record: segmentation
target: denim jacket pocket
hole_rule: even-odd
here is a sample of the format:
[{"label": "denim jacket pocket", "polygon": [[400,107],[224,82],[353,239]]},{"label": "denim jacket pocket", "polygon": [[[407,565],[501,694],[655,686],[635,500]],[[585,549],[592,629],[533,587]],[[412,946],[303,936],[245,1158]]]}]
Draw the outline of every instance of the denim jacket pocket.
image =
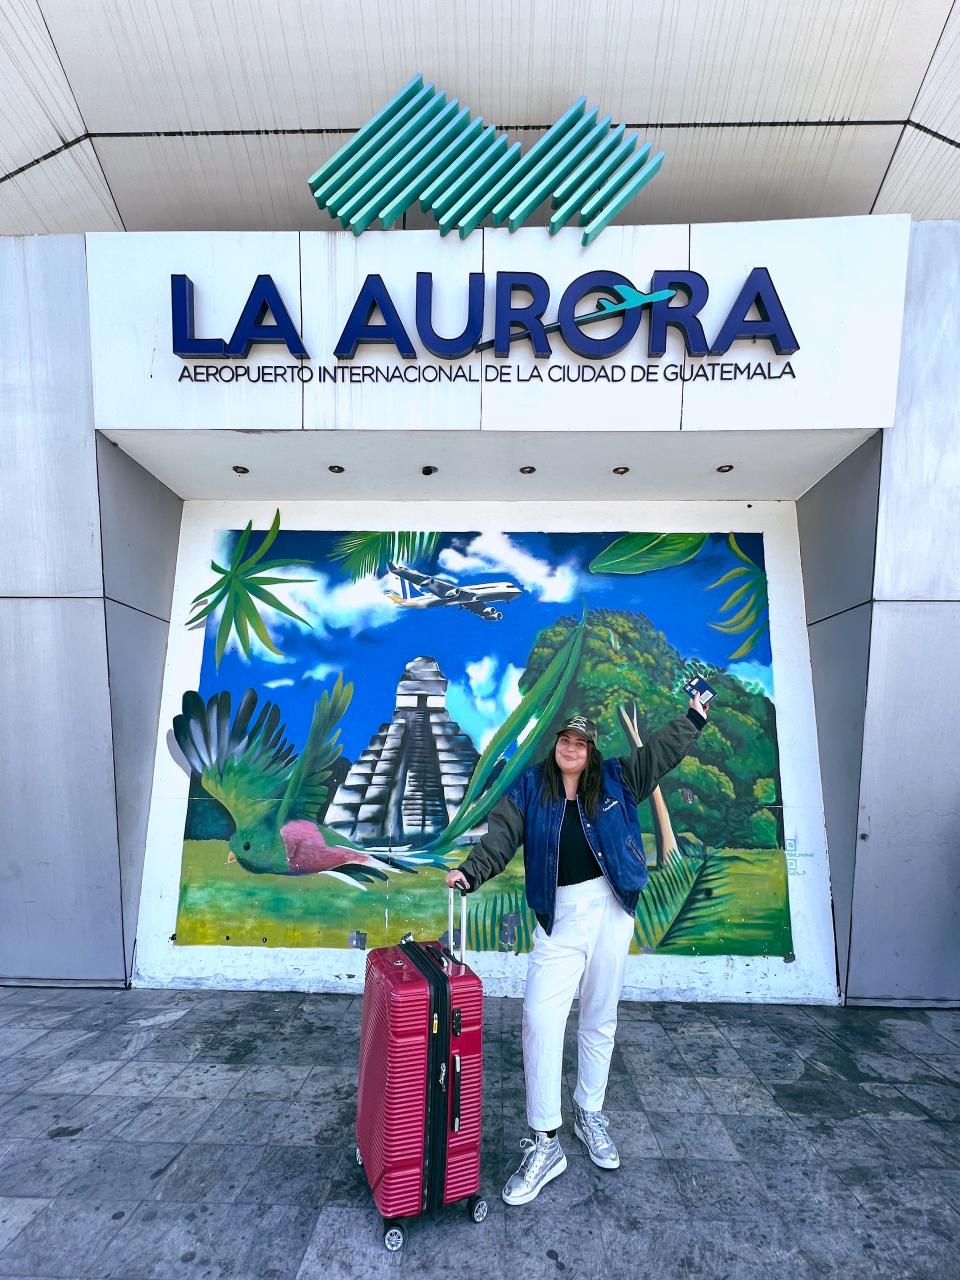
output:
[{"label": "denim jacket pocket", "polygon": [[642,849],[633,838],[632,836],[628,836],[626,842],[629,852],[641,862],[646,867],[646,860],[645,855]]}]

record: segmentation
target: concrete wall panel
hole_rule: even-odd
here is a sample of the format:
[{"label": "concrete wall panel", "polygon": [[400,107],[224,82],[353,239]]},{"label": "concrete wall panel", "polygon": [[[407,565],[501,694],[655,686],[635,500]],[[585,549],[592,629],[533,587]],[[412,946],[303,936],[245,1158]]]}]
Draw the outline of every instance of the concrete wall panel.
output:
[{"label": "concrete wall panel", "polygon": [[0,479],[0,540],[4,548],[0,578],[0,596],[85,596],[102,592],[85,261],[82,236],[0,239],[0,352],[0,443],[4,455]]},{"label": "concrete wall panel", "polygon": [[11,978],[122,981],[124,977],[112,747],[102,600],[0,600],[0,758],[3,762],[3,790],[8,802],[0,806],[0,881],[2,885],[3,927],[0,931],[0,977]]},{"label": "concrete wall panel", "polygon": [[103,549],[104,590],[107,597],[168,621],[173,584],[182,505],[180,498],[116,446],[102,437],[97,438],[97,456],[101,509],[101,534]]},{"label": "concrete wall panel", "polygon": [[957,395],[956,333],[960,322],[960,221],[943,223],[918,223],[912,227],[895,429],[885,436],[877,540],[877,572],[875,588],[876,599],[960,600],[960,437],[960,400]]},{"label": "concrete wall panel", "polygon": [[797,504],[807,621],[811,624],[871,599],[880,468],[881,436],[877,434],[842,462],[801,498]]},{"label": "concrete wall panel", "polygon": [[139,901],[162,680],[168,628],[165,622],[107,599],[106,616],[111,708],[115,759],[120,868],[127,971],[131,970]]},{"label": "concrete wall panel", "polygon": [[872,606],[868,603],[839,613],[808,628],[816,709],[820,761],[839,972],[841,989],[845,985],[857,841],[858,804]]},{"label": "concrete wall panel", "polygon": [[946,673],[952,672],[960,646],[960,603],[875,603],[860,803],[860,834],[854,890],[848,997],[853,1000],[960,1001],[960,774],[957,770],[954,716]]},{"label": "concrete wall panel", "polygon": [[818,744],[827,837],[840,988],[845,986],[857,844],[857,817],[871,619],[871,604],[881,448],[881,437],[876,435],[838,465],[796,503],[818,731]]}]

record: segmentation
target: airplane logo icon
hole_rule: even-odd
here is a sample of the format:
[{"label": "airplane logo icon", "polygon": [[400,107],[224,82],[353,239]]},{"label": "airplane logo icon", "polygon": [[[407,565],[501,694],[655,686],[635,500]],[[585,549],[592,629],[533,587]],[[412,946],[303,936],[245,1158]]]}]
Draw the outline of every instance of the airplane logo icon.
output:
[{"label": "airplane logo icon", "polygon": [[401,595],[395,592],[387,593],[394,602],[403,607],[423,609],[444,606],[456,606],[489,621],[500,621],[503,615],[491,602],[506,602],[520,595],[523,590],[512,582],[486,582],[467,586],[421,573],[391,561],[387,568],[401,580],[405,592],[412,588],[418,595]]},{"label": "airplane logo icon", "polygon": [[[660,302],[668,301],[675,296],[677,291],[673,289],[661,289],[648,294],[626,285],[619,285],[612,292],[619,294],[619,302],[606,297],[599,299],[596,311],[574,318],[578,327],[597,322],[625,312]],[[511,334],[510,341],[520,341],[531,338],[529,332],[525,330]],[[494,348],[494,338],[478,344],[476,350],[480,352]],[[543,326],[543,331],[547,334],[558,331],[560,327],[559,321]]]}]

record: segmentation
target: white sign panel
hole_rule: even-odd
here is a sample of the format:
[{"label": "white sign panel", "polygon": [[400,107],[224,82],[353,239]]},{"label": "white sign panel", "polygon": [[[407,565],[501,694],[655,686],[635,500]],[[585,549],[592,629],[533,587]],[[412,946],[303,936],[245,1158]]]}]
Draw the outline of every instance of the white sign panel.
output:
[{"label": "white sign panel", "polygon": [[413,339],[416,334],[412,306],[418,272],[434,274],[432,318],[439,334],[458,334],[464,326],[469,275],[483,271],[483,236],[442,239],[437,232],[368,232],[360,237],[314,233],[300,236],[306,302],[304,340],[317,373],[304,389],[304,426],[309,429],[351,428],[370,429],[479,429],[481,422],[480,354],[450,362],[439,361],[421,350],[416,360],[403,358],[392,343],[363,343],[353,360],[338,360],[332,355],[350,310],[368,276],[379,275],[402,315],[404,329]]},{"label": "white sign panel", "polygon": [[[257,276],[269,274],[299,328],[300,320],[299,236],[288,233],[221,233],[95,234],[86,236],[95,419],[97,428],[188,429],[288,429],[301,426],[302,388],[293,378],[277,379],[274,366],[296,364],[287,357],[280,361],[273,346],[254,345],[245,360],[198,358],[186,362],[173,352],[171,278],[184,275],[194,283],[192,313],[197,336],[207,341],[230,338]],[[185,367],[193,376],[183,377]]]},{"label": "white sign panel", "polygon": [[[682,428],[689,430],[844,428],[877,429],[893,425],[909,237],[909,218],[846,218],[756,223],[745,238],[743,223],[691,226],[691,268],[712,282],[710,296],[701,314],[706,333],[713,334],[733,303],[739,283],[757,262],[768,265],[800,348],[788,358],[794,377],[767,376],[782,370],[786,361],[773,355],[764,341],[736,343],[707,377],[685,384]],[[732,361],[738,368],[749,364],[752,374],[716,384]]]},{"label": "white sign panel", "polygon": [[610,228],[585,250],[575,229],[550,237],[544,228],[481,231],[463,241],[434,232],[340,233],[90,235],[88,259],[96,422],[100,430],[196,428],[208,429],[681,430],[885,428],[893,421],[910,218],[893,216],[694,226]]},{"label": "white sign panel", "polygon": [[[645,332],[649,322],[642,312],[637,336],[621,351],[606,359],[587,358],[569,349],[559,334],[548,334],[551,356],[537,358],[528,339],[511,343],[509,357],[497,358],[491,349],[484,352],[484,427],[521,430],[675,430],[681,422],[682,382],[660,377],[660,363],[679,365],[685,348],[678,334],[668,330],[667,349],[662,361],[648,361],[645,356]],[[542,232],[536,229],[489,237],[484,258],[488,284],[489,310],[494,311],[497,273],[535,271],[538,258],[542,259],[540,271],[549,280],[551,300],[546,319],[555,321],[560,300],[573,281],[586,273],[613,269],[646,290],[654,271],[668,263],[685,269],[688,264],[688,230],[687,226],[616,227],[615,248],[601,237],[584,250],[578,232],[561,232],[544,248]],[[592,339],[608,338],[620,331],[626,316],[612,312],[611,318],[581,329]],[[589,295],[583,313],[594,310]]]}]

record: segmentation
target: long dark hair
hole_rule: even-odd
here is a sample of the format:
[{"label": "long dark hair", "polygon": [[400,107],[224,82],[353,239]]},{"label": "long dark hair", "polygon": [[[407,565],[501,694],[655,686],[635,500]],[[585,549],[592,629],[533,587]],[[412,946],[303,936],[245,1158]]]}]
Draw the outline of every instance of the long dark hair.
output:
[{"label": "long dark hair", "polygon": [[[586,766],[578,781],[578,795],[591,818],[595,818],[602,790],[602,779],[603,757],[594,743],[587,741],[588,753]],[[556,740],[542,764],[543,786],[540,799],[545,802],[548,796],[556,802],[566,798],[562,772],[556,762]]]}]

